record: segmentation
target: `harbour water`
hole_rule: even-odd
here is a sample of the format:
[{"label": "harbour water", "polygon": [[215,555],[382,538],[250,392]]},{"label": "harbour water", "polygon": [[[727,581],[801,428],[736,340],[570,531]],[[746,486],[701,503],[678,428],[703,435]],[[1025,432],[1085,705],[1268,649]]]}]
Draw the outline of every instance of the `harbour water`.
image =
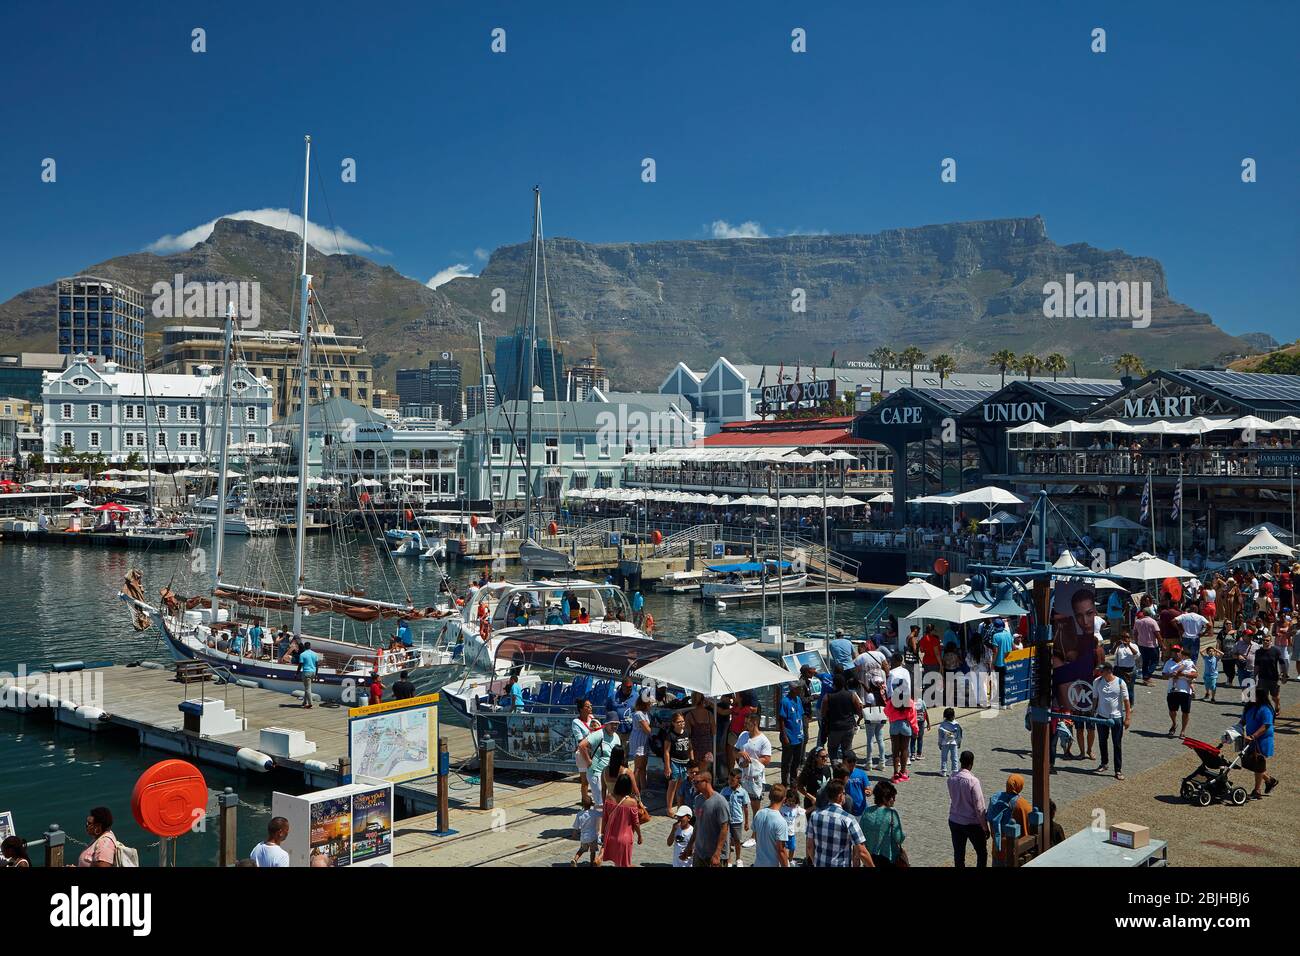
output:
[{"label": "harbour water", "polygon": [[[48,546],[0,541],[0,670],[13,674],[21,664],[31,669],[62,661],[127,663],[170,659],[154,632],[136,633],[116,595],[128,569],[140,568],[149,595],[169,584],[182,594],[198,593],[190,554]],[[102,804],[114,811],[118,836],[127,844],[145,849],[157,840],[137,828],[130,814],[130,791],[141,771],[167,755],[144,749],[119,734],[96,735],[57,725],[43,714],[24,717],[0,711],[0,811],[12,810],[19,834],[33,840],[55,821],[76,841],[84,840],[83,824],[89,807]],[[328,534],[308,537],[307,561],[311,583],[333,587],[343,581],[365,588],[371,596],[394,600],[405,588],[416,606],[437,603],[440,575],[434,565],[408,560],[395,567],[372,542],[344,548]],[[646,592],[646,608],[656,618],[656,638],[681,642],[704,630],[723,629],[742,637],[758,637],[764,620],[760,601],[730,604],[724,611],[690,596]],[[234,787],[243,804],[239,819],[239,853],[246,854],[265,832],[273,789],[293,789],[294,780],[202,767],[210,790]],[[263,579],[278,587],[293,564],[292,541],[286,538],[229,539],[227,545],[225,580]],[[787,633],[824,630],[826,615],[821,595],[789,599],[785,603]],[[208,830],[179,839],[176,852],[180,864],[211,865],[218,851],[215,816]],[[872,600],[839,593],[832,596],[836,625],[858,631]],[[479,569],[454,563],[448,570],[456,585],[465,582]],[[767,624],[777,623],[777,599],[773,594],[767,605]],[[374,626],[376,639],[392,630],[387,623]],[[155,850],[140,854],[148,866],[156,861]],[[521,569],[509,565],[504,573],[514,578]]]}]

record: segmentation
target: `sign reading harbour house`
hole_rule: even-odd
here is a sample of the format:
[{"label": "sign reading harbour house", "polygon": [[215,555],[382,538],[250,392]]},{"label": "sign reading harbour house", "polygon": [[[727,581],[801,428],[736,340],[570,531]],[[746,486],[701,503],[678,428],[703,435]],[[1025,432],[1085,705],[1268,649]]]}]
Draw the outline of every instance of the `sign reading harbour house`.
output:
[{"label": "sign reading harbour house", "polygon": [[763,388],[762,396],[765,403],[772,406],[782,406],[789,404],[811,403],[816,404],[833,400],[836,394],[835,380],[814,380],[808,382],[767,386]]}]

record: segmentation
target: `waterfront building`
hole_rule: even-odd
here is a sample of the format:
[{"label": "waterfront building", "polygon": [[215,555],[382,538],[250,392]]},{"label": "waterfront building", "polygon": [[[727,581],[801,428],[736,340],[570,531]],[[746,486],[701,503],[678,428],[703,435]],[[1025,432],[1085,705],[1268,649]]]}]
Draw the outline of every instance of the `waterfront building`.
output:
[{"label": "waterfront building", "polygon": [[[321,476],[324,450],[329,445],[340,442],[355,434],[360,427],[385,424],[388,420],[382,413],[361,406],[346,398],[335,396],[309,404],[308,423],[308,447],[309,473],[314,477]],[[289,460],[296,463],[301,441],[301,411],[296,411],[274,422],[272,428],[273,439],[287,446]]]},{"label": "waterfront building", "polygon": [[380,487],[366,486],[381,502],[392,497],[428,503],[456,501],[465,494],[465,477],[459,473],[463,434],[453,429],[403,421],[370,420],[325,445],[321,472],[327,477],[339,479],[354,496],[359,489],[353,486],[359,481],[379,481]]},{"label": "waterfront building", "polygon": [[[337,334],[331,324],[322,324],[312,329],[308,389],[308,403],[334,396],[371,408],[375,403],[373,366],[360,337]],[[246,363],[254,373],[271,383],[274,391],[274,415],[283,418],[297,411],[301,404],[300,374],[301,342],[297,332],[237,328],[235,332],[235,355]],[[224,332],[221,326],[182,325],[163,327],[161,356],[155,370],[179,374],[192,373],[204,364],[218,365],[222,358]]]},{"label": "waterfront building", "polygon": [[141,292],[120,282],[92,276],[77,276],[58,280],[57,286],[57,322],[58,350],[61,355],[97,355],[116,363],[121,370],[141,373],[144,369],[144,297]]},{"label": "waterfront building", "polygon": [[533,496],[555,508],[565,492],[576,489],[620,487],[623,457],[639,451],[656,451],[690,445],[698,431],[692,418],[672,401],[658,397],[656,403],[631,401],[533,402],[531,442],[527,432],[528,404],[515,401],[506,402],[487,414],[469,418],[457,427],[464,437],[463,467],[469,499],[521,504],[526,497],[530,472],[533,477]]},{"label": "waterfront building", "polygon": [[[927,366],[919,365],[913,370],[898,368],[881,369],[866,363],[854,363],[852,367],[734,364],[722,356],[705,372],[694,371],[681,362],[667,375],[659,389],[660,393],[684,396],[703,415],[710,434],[726,424],[802,410],[811,413],[832,401],[851,399],[855,411],[869,408],[873,394],[887,397],[902,388],[975,389],[992,392],[1002,386],[1001,372],[954,372],[942,378]],[[1021,376],[1008,372],[1007,382],[1019,380]]]},{"label": "waterfront building", "polygon": [[[496,341],[494,373],[499,403],[522,400],[528,387],[525,358],[528,351],[529,336],[520,330],[508,336],[498,337]],[[537,339],[531,386],[541,388],[546,401],[558,401],[562,399],[565,379],[563,353],[546,339]]]},{"label": "waterfront building", "polygon": [[[47,461],[60,462],[65,454],[99,454],[108,463],[122,463],[133,455],[140,460],[151,459],[157,467],[208,462],[217,449],[223,397],[223,377],[205,364],[193,375],[127,372],[111,361],[98,365],[76,356],[62,372],[47,374],[43,390],[43,452]],[[269,382],[257,376],[242,362],[232,368],[229,443],[247,448],[268,445],[271,439],[272,388]]]}]

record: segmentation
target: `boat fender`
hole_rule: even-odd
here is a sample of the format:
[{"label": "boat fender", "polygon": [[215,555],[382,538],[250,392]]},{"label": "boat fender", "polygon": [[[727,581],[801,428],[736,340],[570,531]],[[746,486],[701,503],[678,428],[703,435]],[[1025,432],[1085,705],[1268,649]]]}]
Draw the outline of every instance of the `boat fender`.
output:
[{"label": "boat fender", "polygon": [[[300,700],[303,698],[303,691],[299,690],[295,690],[291,693],[293,697]],[[318,703],[322,702],[321,696],[313,692],[312,697],[312,703]]]},{"label": "boat fender", "polygon": [[84,669],[85,665],[83,661],[67,661],[65,662],[57,662],[51,664],[51,671],[56,673],[76,671]]},{"label": "boat fender", "polygon": [[304,768],[318,772],[330,772],[336,768],[323,761],[312,759],[303,761]]},{"label": "boat fender", "polygon": [[27,708],[27,693],[26,689],[10,682],[5,682],[0,685],[0,709],[10,709],[24,712]]},{"label": "boat fender", "polygon": [[90,724],[104,720],[107,716],[101,708],[87,705],[76,708],[75,713],[76,717]]},{"label": "boat fender", "polygon": [[46,693],[39,691],[29,693],[29,702],[32,706],[56,709],[60,706],[61,702],[56,698]]},{"label": "boat fender", "polygon": [[274,766],[272,758],[259,751],[245,747],[238,750],[236,754],[237,765],[242,769],[259,772],[269,772]]},{"label": "boat fender", "polygon": [[252,688],[256,689],[262,687],[257,681],[241,678],[237,678],[232,682],[236,685],[247,688]]},{"label": "boat fender", "polygon": [[140,667],[151,669],[156,669],[160,670],[165,669],[165,665],[160,662],[154,661],[143,661],[139,663]]},{"label": "boat fender", "polygon": [[716,609],[720,611],[724,611],[727,609],[727,605],[724,601],[718,600],[716,603]]}]

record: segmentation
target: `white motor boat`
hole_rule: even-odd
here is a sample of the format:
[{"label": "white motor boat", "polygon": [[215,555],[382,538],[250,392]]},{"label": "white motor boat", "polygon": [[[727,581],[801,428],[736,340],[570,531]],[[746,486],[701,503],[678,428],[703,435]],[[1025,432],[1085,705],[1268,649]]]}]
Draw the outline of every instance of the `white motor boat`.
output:
[{"label": "white motor boat", "polygon": [[782,561],[779,575],[775,559],[762,562],[750,561],[716,565],[706,565],[707,569],[717,575],[715,579],[703,582],[700,587],[701,597],[707,600],[713,600],[747,596],[764,593],[774,596],[782,590],[786,591],[804,588],[807,584],[807,572],[787,573],[791,568],[791,562]]}]

